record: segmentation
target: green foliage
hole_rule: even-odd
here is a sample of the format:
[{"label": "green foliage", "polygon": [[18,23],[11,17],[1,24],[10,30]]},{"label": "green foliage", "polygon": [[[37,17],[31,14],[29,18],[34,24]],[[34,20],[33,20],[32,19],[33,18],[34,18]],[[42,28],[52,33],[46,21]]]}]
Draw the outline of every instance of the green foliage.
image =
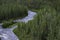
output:
[{"label": "green foliage", "polygon": [[31,10],[32,9],[36,9],[34,10],[38,9],[37,10],[41,8],[42,8],[47,5],[48,6],[55,8],[59,13],[60,11],[60,0],[21,0],[19,1],[21,5],[25,5],[26,6]]},{"label": "green foliage", "polygon": [[11,21],[7,21],[9,22],[3,22],[3,23],[2,27],[5,28],[11,28],[14,23],[15,25],[15,22]]},{"label": "green foliage", "polygon": [[18,37],[20,40],[60,40],[59,36],[60,38],[60,31],[59,33],[60,27],[60,16],[58,15],[60,15],[54,8],[47,6],[43,8],[42,8],[38,11],[36,16],[34,20],[30,21],[29,22],[25,24],[26,23],[18,23],[18,28],[15,29],[14,32]]},{"label": "green foliage", "polygon": [[[26,23],[18,23],[18,27],[14,30],[14,33],[18,36],[19,40],[60,40],[60,0],[0,0],[0,23],[2,20],[6,20],[14,18],[14,19],[18,17],[20,18],[27,15],[27,8],[25,6],[29,7],[28,8],[33,10],[37,12],[37,14],[34,20],[30,21],[29,22],[25,24]],[[11,22],[9,23],[4,23],[3,26],[5,28],[9,27],[7,26],[11,27],[9,26],[15,23]],[[34,9],[38,9],[39,10],[34,10]],[[24,5],[24,6],[23,7],[23,5]],[[23,14],[24,14],[24,15],[23,16]]]},{"label": "green foliage", "polygon": [[20,18],[24,17],[28,15],[27,11],[28,11],[27,7],[19,4],[19,0],[0,0],[0,22],[4,21],[2,20],[6,20],[13,19]]},{"label": "green foliage", "polygon": [[[26,16],[27,16],[28,12],[27,14],[27,8],[23,6],[14,4],[3,4],[5,5],[1,5],[0,8],[0,23],[2,20],[6,20],[14,18],[18,18],[19,17],[20,18]],[[23,16],[23,14],[24,14],[24,15]]]}]

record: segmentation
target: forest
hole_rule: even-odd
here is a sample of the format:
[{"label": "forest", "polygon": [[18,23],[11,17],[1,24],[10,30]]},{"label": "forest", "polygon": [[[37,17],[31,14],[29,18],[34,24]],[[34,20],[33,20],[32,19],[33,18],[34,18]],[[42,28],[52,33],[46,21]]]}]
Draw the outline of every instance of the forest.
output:
[{"label": "forest", "polygon": [[[18,25],[18,27],[12,31],[17,35],[17,36],[19,39],[20,40],[60,40],[60,0],[0,0],[0,22],[1,22],[5,23],[3,25],[3,28],[5,28],[9,27],[14,24],[14,25]],[[34,19],[30,21],[28,21],[28,23],[21,22],[13,23],[12,20],[20,18],[22,18],[28,15],[27,11],[28,13],[28,9],[29,10],[36,12],[37,14],[38,15],[34,16]],[[7,23],[5,22],[9,21],[9,23]]]}]

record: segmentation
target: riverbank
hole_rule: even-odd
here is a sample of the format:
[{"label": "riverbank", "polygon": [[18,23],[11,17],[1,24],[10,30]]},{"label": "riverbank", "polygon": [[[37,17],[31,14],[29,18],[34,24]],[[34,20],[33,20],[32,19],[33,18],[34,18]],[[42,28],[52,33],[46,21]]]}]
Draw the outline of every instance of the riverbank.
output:
[{"label": "riverbank", "polygon": [[[14,25],[12,28],[5,28],[5,29],[4,28],[1,28],[2,30],[0,32],[3,37],[1,38],[2,40],[7,40],[10,39],[10,40],[21,40],[19,38],[17,38],[17,36],[13,32],[14,29],[17,28],[17,25]],[[14,22],[24,22],[27,23],[29,20],[32,20],[36,14],[35,12],[32,12],[32,11],[28,11],[28,16],[26,16],[25,18],[22,19],[14,20]],[[1,25],[0,27],[2,27]],[[21,20],[21,21],[20,20]],[[2,25],[2,24],[1,24]],[[5,34],[5,35],[4,34]],[[6,38],[5,38],[6,37]]]}]

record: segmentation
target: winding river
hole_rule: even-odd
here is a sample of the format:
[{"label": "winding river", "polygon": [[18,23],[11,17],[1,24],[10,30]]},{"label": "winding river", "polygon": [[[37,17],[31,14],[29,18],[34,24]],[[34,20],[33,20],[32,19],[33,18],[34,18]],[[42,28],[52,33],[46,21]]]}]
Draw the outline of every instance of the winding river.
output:
[{"label": "winding river", "polygon": [[[3,29],[2,27],[3,23],[0,23],[0,39],[3,40],[19,40],[19,39],[13,32],[14,29],[17,28],[17,25],[16,25],[11,28],[7,28]],[[33,11],[28,10],[28,16],[25,17],[21,19],[14,20],[13,22],[23,22],[27,23],[28,21],[33,20],[35,15],[36,15],[36,12],[31,12]]]}]

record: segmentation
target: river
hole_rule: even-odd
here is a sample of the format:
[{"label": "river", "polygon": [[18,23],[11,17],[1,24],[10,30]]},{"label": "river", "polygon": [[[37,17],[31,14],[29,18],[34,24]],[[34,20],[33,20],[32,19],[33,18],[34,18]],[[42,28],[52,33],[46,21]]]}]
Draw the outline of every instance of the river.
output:
[{"label": "river", "polygon": [[[18,25],[16,25],[11,28],[2,28],[3,23],[0,23],[0,39],[3,40],[21,40],[14,34],[13,30],[18,27],[16,26]],[[21,19],[14,20],[13,22],[23,22],[28,23],[28,21],[33,20],[35,15],[36,15],[36,12],[31,12],[33,11],[28,10],[28,16],[25,17]]]}]

